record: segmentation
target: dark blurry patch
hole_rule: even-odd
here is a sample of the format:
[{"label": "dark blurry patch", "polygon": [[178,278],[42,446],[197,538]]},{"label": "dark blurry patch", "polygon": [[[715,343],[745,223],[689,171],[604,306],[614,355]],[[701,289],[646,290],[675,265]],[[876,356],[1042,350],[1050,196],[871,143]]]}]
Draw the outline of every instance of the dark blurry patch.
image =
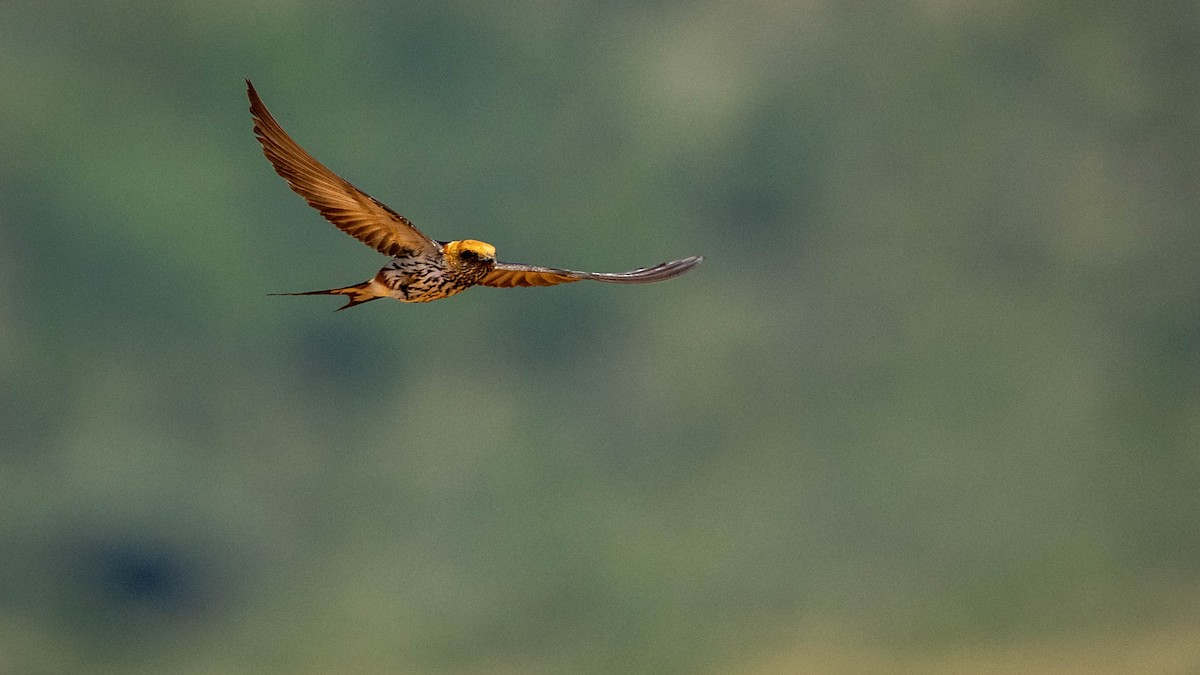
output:
[{"label": "dark blurry patch", "polygon": [[195,574],[178,556],[166,551],[154,550],[126,545],[119,546],[99,552],[94,563],[96,590],[115,602],[123,604],[135,604],[174,609],[180,609],[194,605],[196,598]]},{"label": "dark blurry patch", "polygon": [[211,575],[199,557],[183,548],[174,545],[119,538],[84,543],[80,548],[75,564],[82,602],[93,611],[102,615],[116,613],[126,616],[131,612],[164,613],[183,615],[199,612],[210,598],[209,586]]},{"label": "dark blurry patch", "polygon": [[54,634],[67,636],[60,646],[61,652],[86,661],[106,672],[128,672],[130,664],[194,646],[206,633],[206,629],[226,621],[240,595],[238,580],[248,567],[229,541],[203,534],[190,519],[158,513],[168,521],[131,523],[124,526],[111,522],[81,522],[41,531],[26,530],[26,535],[6,540],[9,555],[0,557],[0,598],[22,608]]}]

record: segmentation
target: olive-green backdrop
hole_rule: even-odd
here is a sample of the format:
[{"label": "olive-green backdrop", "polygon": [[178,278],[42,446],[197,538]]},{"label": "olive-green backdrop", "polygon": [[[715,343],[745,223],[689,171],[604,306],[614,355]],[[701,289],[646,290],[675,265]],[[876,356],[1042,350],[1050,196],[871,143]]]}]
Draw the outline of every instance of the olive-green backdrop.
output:
[{"label": "olive-green backdrop", "polygon": [[[1200,658],[1200,7],[1193,2],[704,1],[323,2],[9,0],[0,11],[0,671],[12,673],[388,673],[441,674],[914,672],[1197,672]],[[251,134],[244,78],[251,77],[281,124],[322,161],[439,239],[485,239],[507,260],[612,272],[703,253],[701,268],[668,284],[471,291],[427,306],[379,302],[334,315],[335,298],[267,297],[369,279],[384,259],[325,223],[270,170]]]}]

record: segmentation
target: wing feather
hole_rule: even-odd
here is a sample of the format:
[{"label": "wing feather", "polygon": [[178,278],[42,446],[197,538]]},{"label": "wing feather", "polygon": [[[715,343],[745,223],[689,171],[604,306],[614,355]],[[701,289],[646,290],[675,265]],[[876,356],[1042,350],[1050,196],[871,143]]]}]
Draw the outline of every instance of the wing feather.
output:
[{"label": "wing feather", "polygon": [[514,263],[498,262],[493,270],[480,281],[480,285],[505,288],[512,287],[551,286],[583,280],[591,280],[610,283],[637,284],[658,282],[676,277],[694,268],[704,259],[700,255],[621,273],[600,273],[584,272]]},{"label": "wing feather", "polygon": [[254,123],[254,132],[266,156],[280,176],[314,208],[338,228],[385,255],[392,256],[435,253],[438,247],[435,242],[415,228],[409,220],[343,179],[312,157],[284,131],[269,112],[248,79],[247,90]]}]

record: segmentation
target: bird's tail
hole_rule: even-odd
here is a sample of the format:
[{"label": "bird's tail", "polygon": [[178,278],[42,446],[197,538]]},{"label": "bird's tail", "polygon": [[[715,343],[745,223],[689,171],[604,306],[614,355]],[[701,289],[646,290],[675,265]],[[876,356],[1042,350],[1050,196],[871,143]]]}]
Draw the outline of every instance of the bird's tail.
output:
[{"label": "bird's tail", "polygon": [[363,283],[347,287],[296,293],[273,293],[268,295],[343,295],[348,297],[350,302],[334,311],[339,311],[383,297],[388,297],[388,288],[376,280],[372,279]]}]

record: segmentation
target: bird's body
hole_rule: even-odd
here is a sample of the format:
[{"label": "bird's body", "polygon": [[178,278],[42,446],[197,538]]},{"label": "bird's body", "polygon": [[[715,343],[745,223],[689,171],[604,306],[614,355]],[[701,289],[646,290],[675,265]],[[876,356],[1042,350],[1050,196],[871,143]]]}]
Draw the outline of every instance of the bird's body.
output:
[{"label": "bird's body", "polygon": [[672,278],[695,267],[703,258],[696,256],[622,273],[593,273],[512,263],[499,262],[492,244],[470,239],[445,242],[433,240],[419,231],[407,219],[339,177],[311,156],[284,132],[265,107],[251,83],[247,81],[255,134],[277,173],[327,219],[340,229],[392,258],[371,280],[353,286],[288,295],[346,295],[350,300],[342,309],[387,296],[405,302],[427,302],[452,296],[474,285],[500,287],[557,285],[586,279],[614,283],[648,283]]},{"label": "bird's body", "polygon": [[[440,259],[436,256],[396,256],[369,281],[350,287],[293,294],[298,295],[346,295],[350,297],[350,303],[341,309],[386,296],[404,302],[421,303],[449,297],[479,283],[489,272],[487,262],[480,262],[486,254],[494,260],[494,248],[482,241],[449,242],[456,245],[452,253],[447,253],[447,245],[442,245]],[[477,252],[469,263],[462,260],[462,254],[466,249],[463,245],[469,245]]]},{"label": "bird's body", "polygon": [[[377,278],[390,289],[399,293],[399,299],[410,302],[426,302],[452,296],[481,281],[489,271],[487,261],[495,262],[495,250],[490,245],[475,241],[453,242],[458,245],[452,255],[447,255],[446,245],[442,247],[442,262],[431,266],[423,257],[395,257],[378,273]],[[464,261],[462,255],[467,249],[475,253],[470,261]]]}]

